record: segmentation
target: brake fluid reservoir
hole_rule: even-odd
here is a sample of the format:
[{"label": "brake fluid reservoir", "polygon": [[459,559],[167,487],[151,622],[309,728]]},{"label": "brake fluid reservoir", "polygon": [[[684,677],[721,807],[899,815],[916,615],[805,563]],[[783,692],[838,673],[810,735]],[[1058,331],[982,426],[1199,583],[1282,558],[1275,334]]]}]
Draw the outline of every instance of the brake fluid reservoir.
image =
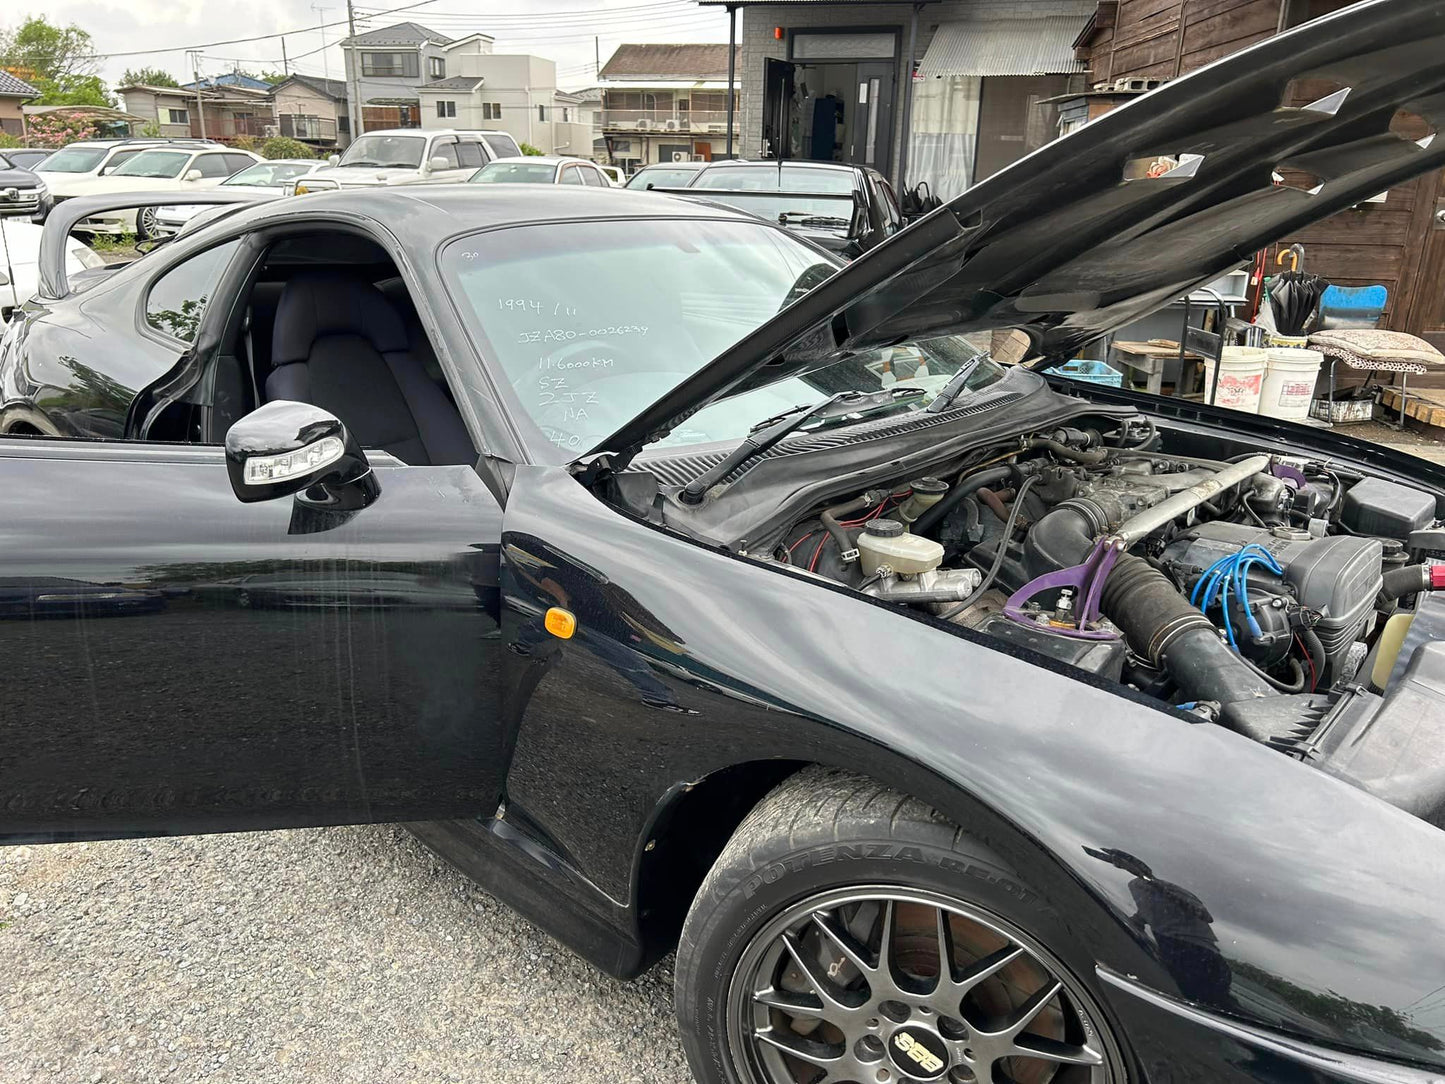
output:
[{"label": "brake fluid reservoir", "polygon": [[883,564],[899,575],[914,575],[936,569],[940,564],[944,555],[944,548],[933,540],[906,532],[902,523],[892,519],[873,519],[865,524],[856,544],[858,549],[860,566],[865,575],[873,575]]}]

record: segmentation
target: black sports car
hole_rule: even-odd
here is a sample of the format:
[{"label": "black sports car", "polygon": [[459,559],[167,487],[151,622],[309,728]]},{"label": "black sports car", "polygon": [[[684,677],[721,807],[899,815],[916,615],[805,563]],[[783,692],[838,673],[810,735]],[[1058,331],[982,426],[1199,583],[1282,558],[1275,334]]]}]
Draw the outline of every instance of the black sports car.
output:
[{"label": "black sports car", "polygon": [[[1329,432],[1002,367],[968,347],[967,332],[1021,328],[1042,365],[1237,263],[1273,238],[1445,162],[1445,142],[1393,135],[1400,108],[1438,122],[1445,99],[1445,3],[1379,0],[1322,19],[1177,81],[1025,159],[848,265],[774,224],[673,196],[535,186],[370,189],[240,206],[77,292],[60,261],[67,227],[106,201],[62,203],[47,226],[44,290],[0,340],[0,579],[19,603],[0,612],[0,837],[14,843],[394,820],[610,974],[633,976],[676,949],[677,1010],[694,1073],[710,1084],[912,1081],[1438,1081],[1445,1077],[1445,616],[1438,565],[1445,470]],[[1169,154],[1175,171],[1125,181],[1130,160]],[[86,586],[43,612],[25,607],[57,582]],[[1303,77],[1326,92],[1304,108],[1282,106]],[[1308,189],[1271,183],[1279,165],[1315,174]]]}]

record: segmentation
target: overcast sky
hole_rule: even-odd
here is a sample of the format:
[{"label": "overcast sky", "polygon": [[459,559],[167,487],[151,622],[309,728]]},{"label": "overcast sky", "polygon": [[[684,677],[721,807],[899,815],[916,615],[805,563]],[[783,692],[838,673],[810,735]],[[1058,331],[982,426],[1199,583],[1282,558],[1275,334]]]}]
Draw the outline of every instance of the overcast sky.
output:
[{"label": "overcast sky", "polygon": [[[163,49],[137,56],[113,56],[101,61],[101,73],[112,85],[127,67],[156,66],[169,71],[183,82],[188,81],[186,48],[220,41],[286,31],[285,46],[293,72],[342,78],[341,53],[335,44],[345,33],[345,25],[316,30],[319,23],[346,19],[345,0],[317,0],[318,10],[307,0],[20,0],[9,0],[0,14],[0,26],[12,27],[31,14],[43,14],[53,22],[74,22],[92,34],[98,54]],[[699,8],[690,0],[489,0],[484,16],[475,0],[431,0],[401,12],[417,0],[357,0],[358,29],[382,27],[398,21],[415,21],[454,38],[479,31],[494,36],[496,53],[531,53],[557,62],[559,87],[577,90],[594,79],[594,36],[600,37],[601,60],[604,66],[612,49],[624,42],[726,42],[728,21],[720,8]],[[204,48],[201,74],[217,74],[236,66],[281,70],[281,38]]]}]

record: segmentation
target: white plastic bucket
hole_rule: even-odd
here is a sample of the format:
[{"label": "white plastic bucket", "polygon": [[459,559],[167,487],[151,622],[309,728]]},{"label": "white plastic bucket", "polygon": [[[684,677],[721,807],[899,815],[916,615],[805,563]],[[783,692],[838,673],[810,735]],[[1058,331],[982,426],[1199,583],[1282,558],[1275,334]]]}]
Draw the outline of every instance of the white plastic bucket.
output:
[{"label": "white plastic bucket", "polygon": [[1269,347],[1267,351],[1267,369],[1263,381],[1258,410],[1259,414],[1276,418],[1301,421],[1308,418],[1317,377],[1324,358],[1322,353],[1315,350],[1287,347]]},{"label": "white plastic bucket", "polygon": [[[1268,361],[1266,349],[1257,347],[1225,346],[1221,359],[1217,397],[1218,406],[1250,413],[1258,412],[1264,376]],[[1205,378],[1204,390],[1206,402],[1212,402],[1209,395],[1214,388],[1214,366],[1211,358],[1204,362]]]}]

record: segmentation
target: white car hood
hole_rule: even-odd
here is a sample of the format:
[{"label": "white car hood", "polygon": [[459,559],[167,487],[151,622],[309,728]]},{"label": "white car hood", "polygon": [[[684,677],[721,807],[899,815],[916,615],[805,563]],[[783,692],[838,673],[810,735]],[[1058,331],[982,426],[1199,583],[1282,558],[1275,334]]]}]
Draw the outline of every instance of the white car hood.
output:
[{"label": "white car hood", "polygon": [[299,184],[314,178],[332,181],[344,187],[371,187],[420,180],[419,168],[332,167],[317,170],[312,173],[296,179]]},{"label": "white car hood", "polygon": [[110,175],[103,177],[89,177],[66,184],[50,186],[53,193],[66,197],[109,194],[131,191],[154,191],[180,188],[183,183],[179,178],[154,178]]}]

